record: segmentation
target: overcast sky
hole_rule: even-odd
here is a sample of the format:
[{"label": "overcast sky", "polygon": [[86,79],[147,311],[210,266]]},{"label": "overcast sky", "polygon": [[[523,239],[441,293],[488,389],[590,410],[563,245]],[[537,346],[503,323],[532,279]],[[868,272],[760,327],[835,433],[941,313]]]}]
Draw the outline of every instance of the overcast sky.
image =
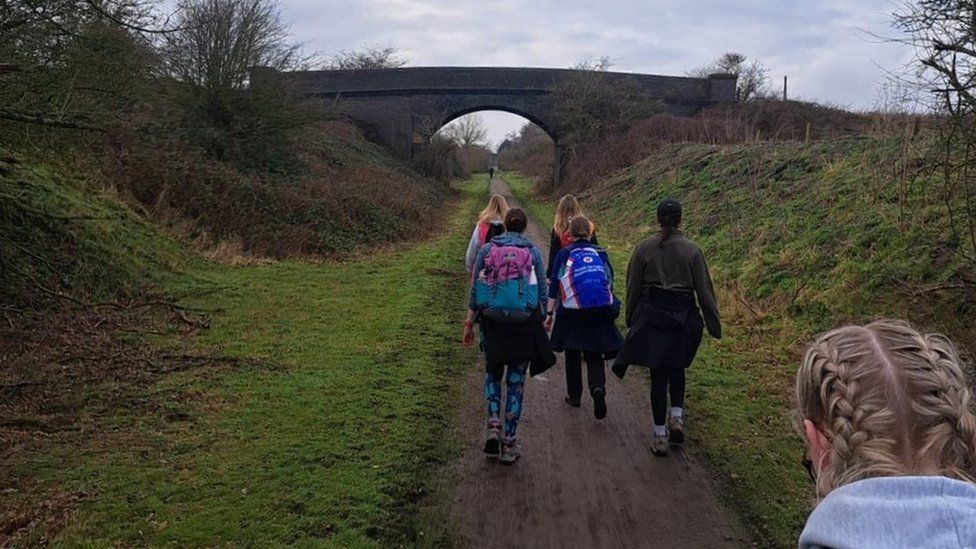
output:
[{"label": "overcast sky", "polygon": [[[872,108],[886,70],[903,66],[912,56],[906,48],[874,39],[870,34],[895,35],[889,24],[896,4],[891,0],[521,0],[281,0],[285,18],[291,23],[296,38],[307,43],[308,48],[325,56],[365,46],[395,46],[413,66],[509,66],[568,67],[583,59],[609,55],[615,62],[614,71],[680,75],[731,50],[761,60],[769,69],[776,88],[782,87],[782,76],[789,75],[790,96],[860,109]],[[525,119],[506,113],[485,113],[490,139],[496,145],[505,134],[522,125]]]}]

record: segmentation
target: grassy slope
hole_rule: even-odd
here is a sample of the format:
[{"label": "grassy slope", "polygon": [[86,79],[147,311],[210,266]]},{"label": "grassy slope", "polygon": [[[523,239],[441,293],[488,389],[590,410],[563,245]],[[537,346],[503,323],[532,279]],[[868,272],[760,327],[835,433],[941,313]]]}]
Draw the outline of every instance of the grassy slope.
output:
[{"label": "grassy slope", "polygon": [[185,258],[178,243],[164,236],[149,223],[105,193],[98,190],[84,177],[66,175],[66,171],[47,165],[23,164],[15,157],[0,150],[0,262],[5,277],[0,286],[0,302],[12,305],[36,305],[40,302],[55,300],[52,292],[62,292],[87,300],[110,299],[122,294],[134,294],[148,284],[158,284],[173,274],[177,265]]},{"label": "grassy slope", "polygon": [[[6,471],[12,479],[30,478],[39,491],[80,503],[63,530],[58,522],[36,527],[21,542],[30,544],[51,538],[65,545],[223,544],[264,545],[279,543],[341,547],[441,544],[450,535],[429,492],[444,482],[433,474],[457,448],[450,435],[456,373],[474,360],[455,344],[466,284],[461,259],[472,219],[483,198],[483,177],[464,185],[461,200],[442,211],[445,222],[431,239],[343,263],[283,263],[235,267],[203,262],[91,182],[49,166],[26,164],[4,153],[0,160],[0,257],[4,281],[4,313],[19,314],[19,308],[62,302],[38,286],[88,301],[136,297],[149,286],[188,305],[221,310],[196,343],[201,353],[258,359],[166,375],[148,387],[115,385],[93,388],[152,405],[99,409],[95,436],[39,440]],[[173,332],[154,336],[128,336],[136,346],[140,337],[165,347]],[[360,161],[363,151],[346,151],[350,165]],[[36,496],[14,494],[28,505]]]},{"label": "grassy slope", "polygon": [[58,539],[67,544],[95,543],[204,545],[292,543],[328,547],[361,547],[444,542],[447,530],[436,513],[420,513],[438,466],[451,458],[456,446],[448,434],[457,372],[473,360],[455,344],[465,285],[461,259],[469,220],[474,217],[483,190],[473,182],[465,186],[465,197],[437,239],[348,263],[280,263],[266,266],[210,267],[173,290],[189,296],[218,287],[218,292],[189,300],[192,304],[224,307],[200,345],[233,356],[260,357],[264,362],[212,378],[173,377],[152,390],[166,392],[168,384],[196,397],[188,413],[197,419],[189,424],[143,426],[154,439],[150,444],[81,457],[68,472],[52,466],[43,472],[53,480],[82,485],[99,496],[79,511]]},{"label": "grassy slope", "polygon": [[[792,547],[813,501],[800,461],[803,446],[794,432],[790,404],[793,377],[805,344],[817,333],[839,323],[865,321],[878,316],[899,316],[950,334],[963,346],[972,348],[972,329],[967,314],[974,297],[959,290],[927,291],[953,281],[964,271],[940,220],[941,210],[933,184],[920,179],[909,185],[892,176],[901,151],[895,144],[867,139],[846,139],[805,144],[787,143],[719,147],[690,145],[663,147],[645,160],[579,193],[584,207],[596,220],[601,239],[617,266],[625,265],[634,244],[651,233],[652,209],[659,199],[674,195],[686,205],[685,225],[688,234],[704,248],[717,286],[726,329],[723,341],[706,340],[689,377],[689,420],[694,451],[703,453],[727,482],[729,500],[755,527],[769,546]],[[505,176],[536,218],[550,219],[553,208],[532,194],[531,184],[516,176]]]}]

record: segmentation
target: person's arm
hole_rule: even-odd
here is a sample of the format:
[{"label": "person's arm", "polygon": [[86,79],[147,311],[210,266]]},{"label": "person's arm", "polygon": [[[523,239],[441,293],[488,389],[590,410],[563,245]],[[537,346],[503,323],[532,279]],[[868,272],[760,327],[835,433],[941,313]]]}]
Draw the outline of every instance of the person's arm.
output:
[{"label": "person's arm", "polygon": [[467,271],[471,274],[479,249],[479,225],[476,224],[467,248],[465,263]]},{"label": "person's arm", "polygon": [[462,345],[471,345],[474,341],[474,334],[473,323],[476,313],[476,290],[475,285],[478,274],[483,270],[486,257],[490,246],[486,244],[478,251],[473,267],[472,276],[469,293],[469,300],[467,313],[463,328],[461,341]]},{"label": "person's arm", "polygon": [[490,248],[490,244],[482,246],[477,255],[472,272],[472,277],[469,294],[469,300],[468,309],[473,312],[476,308],[476,284],[477,278],[484,267],[485,259]]},{"label": "person's arm", "polygon": [[545,321],[545,328],[547,332],[551,332],[554,321],[554,313],[556,309],[557,300],[551,296],[548,301],[547,309],[547,313]]},{"label": "person's arm", "polygon": [[645,261],[641,254],[641,245],[637,244],[628,265],[626,280],[626,311],[625,318],[627,327],[631,327],[641,296],[643,289],[643,284]]},{"label": "person's arm", "polygon": [[548,272],[552,271],[556,256],[560,250],[561,246],[561,242],[559,236],[556,234],[554,229],[551,229],[550,234],[550,245],[548,259]]},{"label": "person's arm", "polygon": [[539,297],[539,302],[540,312],[544,313],[548,297],[547,273],[542,258],[541,252],[533,245],[531,251],[538,285]]},{"label": "person's arm", "polygon": [[475,313],[473,310],[469,309],[463,327],[461,344],[467,346],[473,344],[474,340],[474,336],[473,321]]},{"label": "person's arm", "polygon": [[713,285],[704,256],[700,249],[697,249],[693,262],[692,269],[693,283],[699,306],[702,310],[705,324],[710,335],[717,339],[721,339],[722,335],[718,306],[715,298]]},{"label": "person's arm", "polygon": [[558,266],[565,263],[568,252],[565,250],[559,250],[550,266],[548,281],[548,297],[553,298],[557,298],[559,287],[558,275],[559,277],[559,270]]},{"label": "person's arm", "polygon": [[607,270],[608,280],[609,280],[611,292],[613,291],[614,281],[615,274],[611,263],[608,255],[605,251],[601,251],[599,254],[604,263]]}]

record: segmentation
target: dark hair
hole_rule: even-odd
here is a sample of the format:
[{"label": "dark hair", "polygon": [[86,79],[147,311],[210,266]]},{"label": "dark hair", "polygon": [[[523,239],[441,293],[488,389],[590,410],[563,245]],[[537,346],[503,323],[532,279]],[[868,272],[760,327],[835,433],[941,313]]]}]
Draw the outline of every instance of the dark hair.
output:
[{"label": "dark hair", "polygon": [[662,237],[659,243],[659,247],[663,247],[666,240],[670,238],[681,221],[682,215],[682,206],[677,200],[668,198],[661,201],[657,208],[657,218],[662,230]]},{"label": "dark hair", "polygon": [[568,231],[572,238],[581,239],[589,239],[592,231],[592,224],[584,215],[578,215],[569,222]]},{"label": "dark hair", "polygon": [[505,214],[504,224],[507,231],[520,233],[524,231],[527,225],[527,218],[525,212],[520,208],[512,208]]}]

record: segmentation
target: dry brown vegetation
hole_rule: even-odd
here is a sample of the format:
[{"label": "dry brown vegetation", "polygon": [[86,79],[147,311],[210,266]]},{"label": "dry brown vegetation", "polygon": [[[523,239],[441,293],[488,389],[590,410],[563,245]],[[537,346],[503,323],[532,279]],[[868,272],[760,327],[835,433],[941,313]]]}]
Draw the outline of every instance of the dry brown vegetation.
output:
[{"label": "dry brown vegetation", "polygon": [[[662,145],[682,143],[724,145],[784,141],[811,141],[861,135],[900,137],[916,135],[935,126],[938,121],[931,117],[894,113],[856,113],[833,107],[804,102],[759,99],[709,108],[692,117],[686,117],[660,113],[634,121],[625,128],[604,134],[600,139],[586,141],[575,146],[566,160],[559,190],[580,190],[616,171],[640,161]],[[552,188],[553,141],[534,125],[526,124],[501,154],[505,166],[533,177],[547,188]]]}]

